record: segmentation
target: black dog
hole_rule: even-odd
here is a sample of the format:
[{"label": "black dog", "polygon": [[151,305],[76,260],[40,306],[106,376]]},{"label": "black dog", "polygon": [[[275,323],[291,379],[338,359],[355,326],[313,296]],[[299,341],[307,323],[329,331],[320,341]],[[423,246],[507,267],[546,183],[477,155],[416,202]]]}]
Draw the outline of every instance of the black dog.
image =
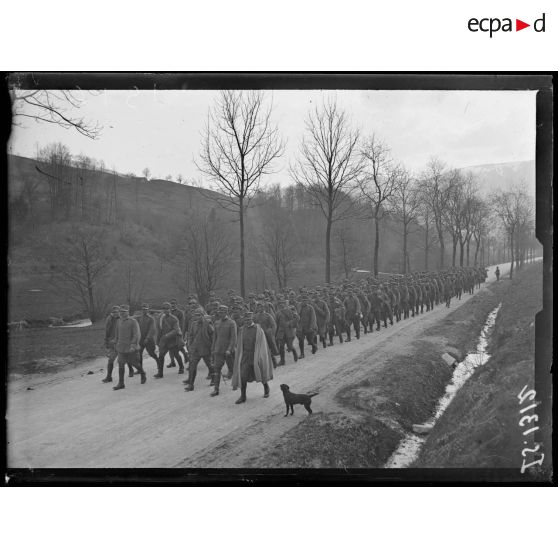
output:
[{"label": "black dog", "polygon": [[311,403],[311,398],[318,393],[308,394],[296,394],[291,392],[289,386],[285,384],[281,384],[280,387],[283,392],[284,398],[286,405],[286,411],[285,418],[289,413],[289,407],[292,415],[293,415],[294,411],[293,405],[298,404],[302,404],[308,412],[310,414],[312,414]]}]

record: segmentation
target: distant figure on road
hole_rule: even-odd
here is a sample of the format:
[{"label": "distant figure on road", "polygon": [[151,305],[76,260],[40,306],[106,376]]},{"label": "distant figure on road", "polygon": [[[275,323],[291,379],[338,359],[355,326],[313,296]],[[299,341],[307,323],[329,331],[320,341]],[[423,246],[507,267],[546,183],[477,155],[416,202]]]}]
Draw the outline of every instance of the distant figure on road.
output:
[{"label": "distant figure on road", "polygon": [[500,271],[498,265],[495,272],[495,273],[497,281],[499,281],[500,275]]},{"label": "distant figure on road", "polygon": [[244,324],[239,333],[235,355],[234,369],[232,381],[232,386],[235,390],[240,384],[241,394],[239,398],[235,403],[240,404],[246,402],[246,395],[247,383],[252,381],[261,382],[264,387],[264,398],[269,397],[269,380],[273,379],[273,366],[271,356],[264,332],[260,326],[253,321],[253,312],[247,311],[244,315]]}]

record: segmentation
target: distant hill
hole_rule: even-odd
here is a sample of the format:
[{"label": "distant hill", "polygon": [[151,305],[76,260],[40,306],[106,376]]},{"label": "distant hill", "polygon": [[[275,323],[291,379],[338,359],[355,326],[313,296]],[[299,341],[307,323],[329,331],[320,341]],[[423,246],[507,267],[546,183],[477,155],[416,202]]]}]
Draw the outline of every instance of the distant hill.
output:
[{"label": "distant hill", "polygon": [[498,189],[504,189],[514,184],[525,184],[527,188],[527,192],[534,198],[536,194],[536,183],[535,160],[512,162],[503,163],[480,165],[462,168],[461,170],[467,172],[472,172],[479,180],[479,185],[482,193],[489,194]]}]

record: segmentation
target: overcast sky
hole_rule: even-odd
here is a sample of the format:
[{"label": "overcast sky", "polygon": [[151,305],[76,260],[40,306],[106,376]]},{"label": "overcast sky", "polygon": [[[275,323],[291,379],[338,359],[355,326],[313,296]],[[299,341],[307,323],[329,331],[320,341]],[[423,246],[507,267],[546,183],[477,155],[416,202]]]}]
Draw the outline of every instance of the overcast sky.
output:
[{"label": "overcast sky", "polygon": [[[308,110],[321,103],[325,96],[336,96],[339,106],[345,109],[364,135],[373,133],[391,146],[393,155],[412,172],[420,172],[431,156],[435,155],[454,167],[528,160],[535,159],[535,92],[437,91],[291,91],[267,91],[268,102],[273,102],[273,117],[287,145],[285,154],[277,165],[277,173],[268,178],[269,182],[280,182],[284,187],[290,183],[289,163],[296,155],[303,134]],[[104,127],[99,139],[91,140],[72,130],[65,130],[55,125],[35,122],[29,119],[20,119],[21,126],[13,127],[10,152],[33,157],[37,147],[58,141],[67,145],[73,154],[83,153],[105,161],[107,168],[139,175],[146,166],[150,168],[153,176],[163,178],[170,173],[174,179],[180,173],[189,180],[202,178],[194,163],[199,151],[201,133],[209,109],[218,92],[214,91],[105,91],[95,97],[83,92],[83,103],[78,115],[100,123]]]}]

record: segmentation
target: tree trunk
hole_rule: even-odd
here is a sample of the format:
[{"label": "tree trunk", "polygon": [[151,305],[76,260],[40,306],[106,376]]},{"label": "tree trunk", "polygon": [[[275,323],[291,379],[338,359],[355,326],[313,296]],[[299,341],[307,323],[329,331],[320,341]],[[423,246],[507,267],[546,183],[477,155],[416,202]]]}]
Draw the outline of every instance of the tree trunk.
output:
[{"label": "tree trunk", "polygon": [[404,224],[403,235],[403,268],[402,273],[405,274],[407,273],[407,262],[408,258],[407,249],[407,226],[408,225]]},{"label": "tree trunk", "polygon": [[511,280],[513,278],[514,264],[514,246],[513,235],[514,234],[510,235],[510,250],[511,260],[510,273],[509,275]]},{"label": "tree trunk", "polygon": [[326,255],[325,282],[330,284],[331,278],[330,268],[331,260],[331,240],[332,218],[331,211],[330,211],[327,218],[326,233]]},{"label": "tree trunk", "polygon": [[374,264],[373,268],[374,272],[374,276],[377,277],[378,275],[378,267],[379,245],[379,221],[376,213],[375,222],[375,233],[374,256]]},{"label": "tree trunk", "polygon": [[245,298],[245,255],[244,220],[244,208],[243,199],[240,199],[239,211],[240,233],[240,290],[242,298]]},{"label": "tree trunk", "polygon": [[463,267],[464,259],[464,248],[465,244],[464,242],[460,242],[460,267]]},{"label": "tree trunk", "polygon": [[[476,242],[476,245],[474,259],[474,266],[476,267],[478,263],[478,256],[480,245],[480,240]],[[467,259],[467,265],[469,265],[469,256]]]},{"label": "tree trunk", "polygon": [[428,253],[430,248],[428,234],[428,228],[429,230],[428,224],[428,220],[425,224],[424,231],[424,270],[428,272]]},{"label": "tree trunk", "polygon": [[452,267],[455,267],[456,262],[457,244],[457,239],[454,238],[452,242]]},{"label": "tree trunk", "polygon": [[443,237],[443,233],[438,232],[440,247],[440,254],[439,269],[443,269],[444,267],[444,260],[445,246]]},{"label": "tree trunk", "polygon": [[470,238],[469,238],[466,243],[466,262],[467,268],[470,264]]}]

